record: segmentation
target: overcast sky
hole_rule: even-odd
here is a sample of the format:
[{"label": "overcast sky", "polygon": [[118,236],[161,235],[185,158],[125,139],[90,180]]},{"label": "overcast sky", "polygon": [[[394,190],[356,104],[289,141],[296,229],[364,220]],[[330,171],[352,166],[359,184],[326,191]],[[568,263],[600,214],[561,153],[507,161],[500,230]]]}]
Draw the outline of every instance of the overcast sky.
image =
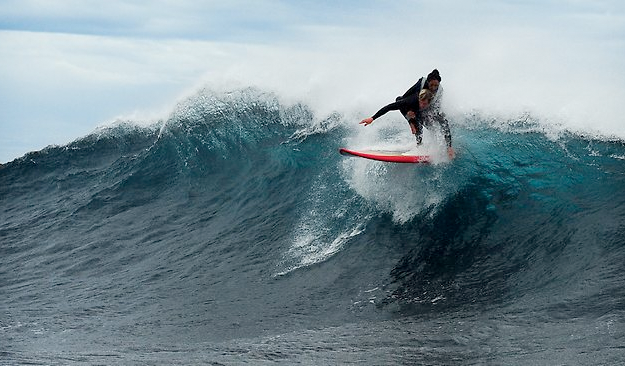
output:
[{"label": "overcast sky", "polygon": [[238,0],[206,1],[176,0],[139,1],[47,0],[0,0],[0,163],[52,144],[65,144],[121,117],[141,121],[165,117],[178,100],[204,86],[216,87],[257,86],[274,91],[285,98],[302,99],[321,112],[357,110],[369,115],[435,67],[440,69],[447,97],[456,110],[491,109],[498,112],[529,109],[560,120],[573,129],[591,129],[625,138],[625,63],[625,6],[621,0],[518,1],[464,0],[439,1],[379,0],[339,1]]}]

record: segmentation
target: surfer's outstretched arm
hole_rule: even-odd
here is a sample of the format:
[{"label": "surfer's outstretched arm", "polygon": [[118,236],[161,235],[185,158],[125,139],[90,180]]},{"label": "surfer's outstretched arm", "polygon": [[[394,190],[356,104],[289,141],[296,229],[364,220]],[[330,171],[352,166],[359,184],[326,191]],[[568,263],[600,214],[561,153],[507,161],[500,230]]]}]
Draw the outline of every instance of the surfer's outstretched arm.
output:
[{"label": "surfer's outstretched arm", "polygon": [[364,124],[366,126],[370,124],[376,119],[382,116],[388,112],[394,110],[398,110],[402,108],[403,107],[407,107],[407,101],[403,99],[401,99],[397,101],[389,104],[383,107],[371,117],[363,119],[360,123],[360,124]]}]

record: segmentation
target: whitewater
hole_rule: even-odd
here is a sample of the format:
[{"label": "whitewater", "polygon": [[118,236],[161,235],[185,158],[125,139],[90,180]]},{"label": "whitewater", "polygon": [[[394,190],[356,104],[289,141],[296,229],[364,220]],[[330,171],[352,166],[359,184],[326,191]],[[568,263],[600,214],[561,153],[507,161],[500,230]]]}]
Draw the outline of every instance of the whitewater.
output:
[{"label": "whitewater", "polygon": [[[320,111],[309,103],[258,87],[204,88],[181,100],[167,117],[145,125],[129,119],[105,126],[64,146],[52,146],[25,155],[0,167],[0,364],[79,364],[216,364],[301,364],[554,365],[625,364],[625,144],[621,138],[576,132],[528,112],[503,116],[468,110],[449,116],[457,158],[448,162],[443,153],[433,165],[390,164],[340,156],[339,147],[394,146],[410,144],[413,138],[401,116],[391,114],[365,130],[351,112]],[[433,152],[443,143],[434,131],[426,135],[426,143]]]}]

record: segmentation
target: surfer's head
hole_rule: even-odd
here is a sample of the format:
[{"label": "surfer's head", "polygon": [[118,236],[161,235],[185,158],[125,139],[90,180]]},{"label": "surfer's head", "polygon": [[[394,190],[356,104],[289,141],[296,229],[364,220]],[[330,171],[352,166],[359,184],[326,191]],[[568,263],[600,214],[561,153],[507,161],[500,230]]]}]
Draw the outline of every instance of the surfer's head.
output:
[{"label": "surfer's head", "polygon": [[427,76],[426,81],[426,87],[435,94],[438,89],[441,81],[441,78],[438,70],[436,69],[435,69]]},{"label": "surfer's head", "polygon": [[428,82],[432,80],[436,80],[439,82],[441,82],[441,78],[438,70],[436,69],[435,69],[427,76],[426,81]]},{"label": "surfer's head", "polygon": [[433,93],[430,90],[426,89],[422,89],[420,92],[418,97],[419,101],[419,106],[421,109],[426,108],[428,107],[433,97]]}]

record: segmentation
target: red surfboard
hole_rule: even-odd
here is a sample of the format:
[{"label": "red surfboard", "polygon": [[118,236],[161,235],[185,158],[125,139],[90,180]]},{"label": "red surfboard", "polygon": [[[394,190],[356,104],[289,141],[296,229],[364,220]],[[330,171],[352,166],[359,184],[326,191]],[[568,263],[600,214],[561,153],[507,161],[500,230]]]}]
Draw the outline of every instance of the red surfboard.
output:
[{"label": "red surfboard", "polygon": [[344,148],[340,148],[339,151],[342,155],[359,157],[378,161],[400,163],[429,163],[431,160],[430,156],[426,155],[413,155],[409,152],[395,151],[369,150],[353,150]]}]

